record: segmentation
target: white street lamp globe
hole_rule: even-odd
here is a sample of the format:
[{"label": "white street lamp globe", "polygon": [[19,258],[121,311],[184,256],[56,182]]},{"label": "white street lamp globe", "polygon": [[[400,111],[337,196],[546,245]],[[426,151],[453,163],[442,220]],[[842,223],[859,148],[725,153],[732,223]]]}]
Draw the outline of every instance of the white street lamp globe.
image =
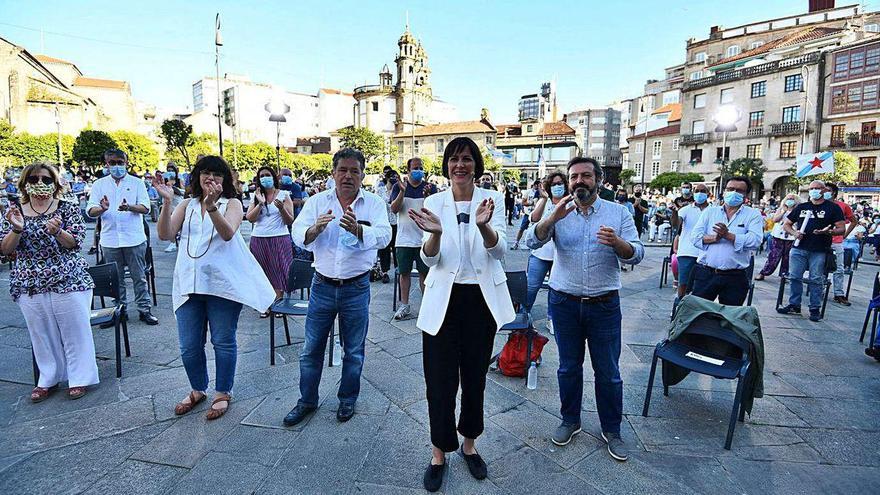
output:
[{"label": "white street lamp globe", "polygon": [[713,119],[720,127],[732,127],[740,118],[740,112],[734,105],[724,105],[719,107]]}]

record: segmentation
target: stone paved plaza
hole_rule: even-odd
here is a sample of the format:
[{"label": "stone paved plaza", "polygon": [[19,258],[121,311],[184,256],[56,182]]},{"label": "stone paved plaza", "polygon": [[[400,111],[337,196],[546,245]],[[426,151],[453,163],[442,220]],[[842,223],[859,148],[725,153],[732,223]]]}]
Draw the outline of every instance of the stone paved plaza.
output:
[{"label": "stone paved plaza", "polygon": [[[32,384],[30,343],[20,311],[7,294],[8,269],[1,269],[0,335],[0,494],[98,493],[364,493],[387,494],[421,493],[422,473],[430,457],[420,335],[413,321],[391,322],[392,285],[374,284],[362,391],[353,420],[340,425],[334,416],[340,367],[325,368],[320,409],[311,419],[295,428],[284,428],[280,421],[298,399],[298,356],[303,340],[302,321],[292,322],[293,345],[278,348],[276,366],[269,366],[268,322],[247,308],[242,314],[238,331],[239,357],[234,401],[224,418],[208,423],[204,417],[207,401],[186,417],[175,417],[172,408],[190,389],[181,363],[170,295],[174,255],[162,252],[163,243],[155,253],[158,272],[158,328],[130,322],[132,357],[124,359],[123,379],[115,379],[113,329],[94,331],[102,383],[81,400],[71,401],[59,392],[37,405],[28,400]],[[660,265],[669,248],[650,247],[642,265],[623,275],[623,347],[620,362],[624,385],[624,438],[635,451],[629,462],[621,464],[609,458],[600,439],[590,370],[585,378],[584,432],[565,448],[554,447],[547,438],[559,421],[556,345],[547,344],[537,390],[526,390],[525,381],[490,373],[486,393],[486,429],[477,446],[490,467],[487,481],[472,480],[461,457],[452,454],[444,494],[812,493],[872,493],[880,484],[879,363],[863,355],[858,336],[876,266],[861,265],[854,279],[851,309],[829,304],[826,320],[818,325],[797,317],[778,317],[773,310],[778,278],[756,283],[755,302],[760,311],[766,349],[764,398],[756,401],[752,416],[737,427],[731,452],[722,447],[733,396],[733,383],[692,375],[663,398],[658,378],[649,418],[641,415],[653,346],[665,336],[673,289],[658,289]],[[505,263],[509,270],[524,269],[528,251],[510,251]],[[546,292],[541,292],[534,316],[545,333]],[[496,351],[506,338],[498,337]]]}]

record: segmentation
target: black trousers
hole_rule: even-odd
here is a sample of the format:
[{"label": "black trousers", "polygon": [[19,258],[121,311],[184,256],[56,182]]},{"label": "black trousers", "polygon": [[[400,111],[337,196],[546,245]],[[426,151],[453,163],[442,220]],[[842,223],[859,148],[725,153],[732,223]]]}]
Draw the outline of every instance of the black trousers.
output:
[{"label": "black trousers", "polygon": [[[386,273],[390,271],[392,257],[394,256],[394,252],[396,237],[397,225],[391,225],[392,231],[392,236],[388,246],[378,251],[379,260],[382,271]],[[395,266],[398,264],[395,258]]]},{"label": "black trousers", "polygon": [[692,295],[713,301],[717,298],[719,303],[726,305],[742,306],[746,299],[749,289],[749,279],[745,269],[722,274],[715,273],[704,265],[697,264],[693,269]]},{"label": "black trousers", "polygon": [[[423,364],[429,413],[431,441],[434,446],[445,452],[454,452],[459,446],[457,432],[467,438],[477,438],[484,430],[484,394],[487,374],[496,332],[496,323],[485,301],[478,285],[454,284],[444,321],[437,335],[433,336],[423,333]],[[460,383],[461,389],[461,406],[457,429],[455,420],[456,398]]]}]

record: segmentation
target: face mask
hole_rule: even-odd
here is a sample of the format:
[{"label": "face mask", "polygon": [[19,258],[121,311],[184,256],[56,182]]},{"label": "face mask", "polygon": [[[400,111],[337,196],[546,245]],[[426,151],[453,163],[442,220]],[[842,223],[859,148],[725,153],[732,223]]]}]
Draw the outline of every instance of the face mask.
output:
[{"label": "face mask", "polygon": [[822,191],[819,189],[810,189],[809,192],[809,196],[811,200],[817,200],[821,198],[822,196]]},{"label": "face mask", "polygon": [[707,201],[708,197],[708,194],[703,192],[695,192],[694,195],[695,202],[698,204],[703,204]]},{"label": "face mask", "polygon": [[627,201],[627,197],[625,196],[618,196],[617,199],[618,202],[623,203]]},{"label": "face mask", "polygon": [[271,177],[265,176],[267,177],[260,177],[260,183],[263,188],[270,189],[274,187],[274,179]]},{"label": "face mask", "polygon": [[831,200],[832,198],[832,193],[829,191],[827,191],[823,193],[823,198],[826,200]]},{"label": "face mask", "polygon": [[420,182],[423,180],[424,176],[425,175],[423,170],[415,169],[417,170],[412,170],[410,173],[410,178],[416,182]]},{"label": "face mask", "polygon": [[111,176],[115,179],[120,179],[124,177],[127,173],[127,169],[125,165],[114,165],[109,168],[109,172]]},{"label": "face mask", "polygon": [[561,184],[554,184],[556,185],[551,185],[551,195],[555,198],[559,198],[563,196],[565,192],[565,186]]},{"label": "face mask", "polygon": [[54,184],[44,184],[41,182],[36,184],[25,184],[25,189],[29,196],[36,198],[43,199],[48,198],[55,192],[55,188]]},{"label": "face mask", "polygon": [[102,172],[104,176],[109,175],[109,168],[106,166],[105,165],[102,169]]},{"label": "face mask", "polygon": [[880,224],[880,218],[875,218],[877,219],[874,219],[873,223],[876,224]]},{"label": "face mask", "polygon": [[281,184],[286,185],[292,185],[293,183],[293,179],[291,176],[283,175],[281,177]]},{"label": "face mask", "polygon": [[724,203],[732,207],[736,207],[741,205],[744,200],[744,196],[740,193],[736,191],[725,191],[724,196]]},{"label": "face mask", "polygon": [[791,207],[795,206],[796,202],[796,201],[792,199],[787,199],[789,200],[785,200],[785,204],[787,207]]},{"label": "face mask", "polygon": [[665,212],[666,208],[666,206],[659,206],[658,209],[659,212]]},{"label": "face mask", "polygon": [[256,190],[256,186],[252,184],[248,187],[248,189],[250,192],[254,192]]},{"label": "face mask", "polygon": [[482,183],[482,187],[485,189],[491,189],[491,184],[487,182],[483,182],[485,183]]},{"label": "face mask", "polygon": [[691,189],[689,188],[682,188],[682,194],[685,196],[687,196],[691,194]]}]

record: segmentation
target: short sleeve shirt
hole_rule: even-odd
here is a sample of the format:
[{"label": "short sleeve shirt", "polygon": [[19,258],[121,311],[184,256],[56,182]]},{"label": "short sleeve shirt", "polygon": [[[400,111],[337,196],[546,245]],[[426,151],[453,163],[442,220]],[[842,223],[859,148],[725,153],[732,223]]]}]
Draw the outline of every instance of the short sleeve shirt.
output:
[{"label": "short sleeve shirt", "polygon": [[804,236],[797,248],[809,251],[827,251],[831,246],[831,236],[813,234],[813,230],[820,230],[839,221],[844,220],[843,212],[837,204],[827,200],[818,205],[816,205],[809,201],[799,204],[789,213],[787,218],[792,221],[796,230],[800,231],[804,220],[808,222],[804,231]]}]

